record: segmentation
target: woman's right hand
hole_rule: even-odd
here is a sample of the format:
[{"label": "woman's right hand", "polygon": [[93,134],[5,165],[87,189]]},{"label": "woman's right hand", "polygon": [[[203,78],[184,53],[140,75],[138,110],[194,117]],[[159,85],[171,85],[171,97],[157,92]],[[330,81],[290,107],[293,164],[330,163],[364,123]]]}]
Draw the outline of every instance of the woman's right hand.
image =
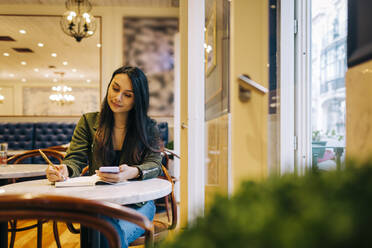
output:
[{"label": "woman's right hand", "polygon": [[53,166],[48,166],[46,170],[46,175],[47,179],[51,182],[61,181],[65,181],[68,177],[68,170],[66,165],[64,164],[59,164],[61,165],[56,165],[54,166],[58,169],[57,170],[52,167]]}]

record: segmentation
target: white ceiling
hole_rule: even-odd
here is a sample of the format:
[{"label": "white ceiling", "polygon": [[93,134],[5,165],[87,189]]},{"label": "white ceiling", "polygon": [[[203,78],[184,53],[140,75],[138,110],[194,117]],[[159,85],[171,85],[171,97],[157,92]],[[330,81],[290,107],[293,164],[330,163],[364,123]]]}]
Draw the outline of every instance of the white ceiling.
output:
[{"label": "white ceiling", "polygon": [[[0,41],[0,80],[4,82],[20,82],[24,78],[29,82],[50,82],[55,78],[61,78],[53,72],[65,72],[64,79],[75,83],[87,83],[87,79],[91,80],[90,84],[99,84],[99,72],[100,48],[96,46],[100,41],[100,27],[98,22],[96,32],[93,36],[83,39],[80,43],[76,42],[74,38],[67,35],[61,30],[59,22],[61,17],[31,16],[0,16],[0,36],[9,36],[17,41]],[[35,53],[19,53],[13,50],[14,47],[21,48],[30,48]],[[25,30],[27,34],[22,34],[18,31],[22,29]],[[44,47],[37,46],[39,42],[43,43]],[[51,53],[56,53],[58,57],[52,57]],[[21,64],[22,60],[26,62],[26,66]],[[4,56],[3,53],[9,53],[10,56]],[[63,61],[67,61],[68,65],[63,65]],[[37,72],[33,71],[36,67],[40,70]],[[55,69],[48,68],[51,64]],[[78,70],[74,73],[72,69]]]},{"label": "white ceiling", "polygon": [[[147,7],[178,7],[179,3],[179,0],[90,0],[93,6],[114,6]],[[30,4],[51,5],[64,5],[65,0],[0,0],[0,4]]]}]

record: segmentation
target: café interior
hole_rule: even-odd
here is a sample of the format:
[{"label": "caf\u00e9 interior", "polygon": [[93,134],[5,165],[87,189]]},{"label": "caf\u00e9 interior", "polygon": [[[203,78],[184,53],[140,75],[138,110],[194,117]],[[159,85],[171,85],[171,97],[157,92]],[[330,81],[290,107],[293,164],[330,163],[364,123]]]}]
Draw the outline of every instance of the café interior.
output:
[{"label": "caf\u00e9 interior", "polygon": [[[372,148],[372,106],[369,99],[372,92],[372,37],[360,36],[369,17],[358,4],[346,0],[308,1],[273,0],[0,0],[0,247],[100,247],[99,232],[105,235],[111,247],[121,247],[115,228],[97,216],[104,215],[134,223],[146,231],[143,235],[130,243],[130,247],[148,247],[163,241],[172,240],[214,208],[216,195],[230,198],[239,192],[246,181],[261,183],[289,174],[303,176],[313,168],[324,173],[346,170],[346,159],[353,158],[366,162]],[[156,121],[161,141],[162,175],[156,178],[119,185],[106,185],[83,187],[59,187],[46,182],[45,171],[49,164],[61,164],[66,154],[77,123],[83,114],[99,111],[113,72],[123,65],[138,66],[148,77],[150,100],[148,115]],[[154,200],[157,210],[153,221],[124,206]],[[354,21],[359,13],[362,17],[361,22]],[[40,150],[49,158],[49,162],[42,157]],[[371,3],[363,8],[371,10]],[[89,171],[88,164],[82,175]]]}]

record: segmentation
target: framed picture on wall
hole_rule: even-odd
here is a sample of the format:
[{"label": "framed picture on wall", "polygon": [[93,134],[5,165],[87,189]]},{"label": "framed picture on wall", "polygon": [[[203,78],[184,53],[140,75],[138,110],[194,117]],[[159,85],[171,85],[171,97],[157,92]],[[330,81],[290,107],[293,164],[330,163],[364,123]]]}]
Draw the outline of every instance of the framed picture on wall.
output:
[{"label": "framed picture on wall", "polygon": [[216,66],[216,48],[217,50],[216,41],[216,3],[214,2],[211,13],[207,20],[206,24],[205,33],[205,68],[207,77]]}]

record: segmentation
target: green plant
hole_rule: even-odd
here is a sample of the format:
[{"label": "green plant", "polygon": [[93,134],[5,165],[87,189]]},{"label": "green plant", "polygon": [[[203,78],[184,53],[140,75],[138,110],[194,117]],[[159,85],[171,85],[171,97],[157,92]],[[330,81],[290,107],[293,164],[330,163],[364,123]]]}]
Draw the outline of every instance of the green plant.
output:
[{"label": "green plant", "polygon": [[329,138],[332,139],[334,139],[338,141],[342,141],[344,138],[344,136],[336,133],[337,132],[333,129],[330,131],[328,130],[325,135]]},{"label": "green plant", "polygon": [[353,162],[348,162],[347,167],[344,171],[335,171],[323,173],[307,173],[303,178],[289,175],[279,178],[269,179],[263,183],[245,182],[237,193],[229,199],[218,195],[213,205],[204,218],[199,218],[170,242],[164,243],[161,247],[175,247],[179,248],[188,247],[198,248],[241,247],[268,248],[266,247],[285,248],[299,247],[303,248],[324,247],[372,247],[372,236],[370,232],[370,226],[372,222],[372,212],[370,208],[372,201],[372,161],[357,165]]},{"label": "green plant", "polygon": [[314,130],[312,133],[312,141],[319,142],[321,139],[321,134],[320,130]]}]

